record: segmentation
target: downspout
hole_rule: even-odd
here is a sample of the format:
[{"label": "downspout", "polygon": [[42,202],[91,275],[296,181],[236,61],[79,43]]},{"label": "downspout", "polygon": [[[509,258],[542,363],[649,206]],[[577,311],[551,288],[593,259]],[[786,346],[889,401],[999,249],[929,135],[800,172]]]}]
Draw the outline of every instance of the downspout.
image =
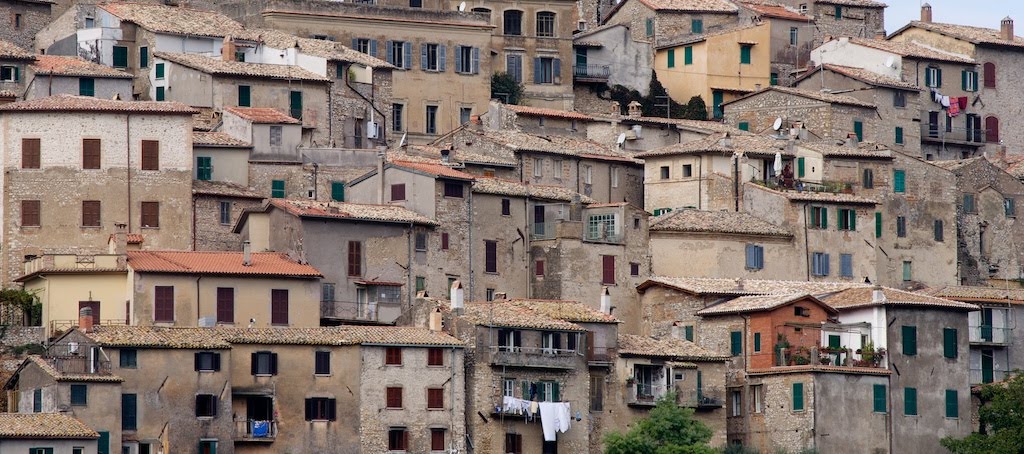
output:
[{"label": "downspout", "polygon": [[192,250],[195,251],[197,243],[196,233],[197,223],[196,211],[197,203],[197,196],[193,193],[192,200]]},{"label": "downspout", "polygon": [[529,197],[524,197],[524,219],[525,223],[524,230],[525,234],[524,243],[525,248],[524,253],[526,260],[526,265],[527,271],[525,276],[526,280],[526,291],[527,298],[533,298],[531,274],[533,261],[532,258],[532,249],[530,243],[530,237],[531,233],[529,218],[530,220]]},{"label": "downspout", "polygon": [[132,233],[132,208],[131,185],[131,172],[132,168],[131,163],[131,145],[130,120],[131,116],[130,114],[126,116],[126,156],[127,160],[126,173],[127,195],[127,233]]},{"label": "downspout", "polygon": [[[702,170],[703,159],[704,155],[699,155],[698,168],[698,191],[697,208],[698,210],[702,209],[702,193],[703,179],[704,181]],[[681,141],[681,134],[680,139]]]},{"label": "downspout", "polygon": [[333,89],[335,82],[331,81],[328,88],[327,93],[328,98],[327,102],[328,110],[328,144],[332,147],[336,145],[334,141],[333,130],[334,105],[333,100]]},{"label": "downspout", "polygon": [[580,182],[581,178],[580,173],[580,161],[578,158],[576,161],[576,186],[575,191],[580,194]]},{"label": "downspout", "polygon": [[[202,275],[199,275],[196,280],[195,287],[196,285],[196,301],[197,315],[196,313],[197,319],[197,326],[199,326],[199,322],[202,318],[201,313],[200,286],[200,282],[203,277]],[[215,322],[216,324],[216,317]]]},{"label": "downspout", "polygon": [[[373,100],[374,94],[374,85],[371,78],[371,98],[367,98],[360,93],[351,85],[347,75],[347,69],[350,67],[346,67],[346,74],[344,80],[346,81],[346,85],[357,95],[369,104],[370,108],[381,116],[382,119],[387,119],[387,115],[376,107]],[[387,133],[387,128],[383,128],[385,133],[378,139],[384,141],[386,137]]]},{"label": "downspout", "polygon": [[469,222],[468,237],[468,260],[469,282],[469,293],[468,300],[473,302],[474,281],[475,275],[473,269],[473,193],[470,187],[469,195],[468,224]]},{"label": "downspout", "polygon": [[313,200],[318,202],[318,163],[315,162],[312,164],[313,168]]},{"label": "downspout", "polygon": [[[450,364],[451,373],[449,380],[451,384],[450,401],[450,407],[449,411],[450,417],[450,427],[454,429],[456,416],[455,409],[455,404],[456,384],[455,380],[456,376],[456,347],[451,347]],[[456,452],[455,447],[455,440],[458,438],[454,432],[449,439],[449,452]]]},{"label": "downspout", "polygon": [[735,212],[739,212],[739,180],[740,176],[739,169],[740,159],[740,155],[734,153],[733,157],[734,185],[734,198]]},{"label": "downspout", "polygon": [[408,301],[408,308],[411,308],[413,303],[415,288],[413,284],[413,272],[412,268],[413,258],[413,232],[414,224],[410,221],[407,233],[407,285],[409,290],[407,299]]},{"label": "downspout", "polygon": [[808,220],[808,210],[809,206],[805,203],[802,208],[803,214],[804,245],[805,251],[805,260],[806,280],[810,281],[811,275],[810,257],[810,253],[808,243],[808,228],[807,224]]}]

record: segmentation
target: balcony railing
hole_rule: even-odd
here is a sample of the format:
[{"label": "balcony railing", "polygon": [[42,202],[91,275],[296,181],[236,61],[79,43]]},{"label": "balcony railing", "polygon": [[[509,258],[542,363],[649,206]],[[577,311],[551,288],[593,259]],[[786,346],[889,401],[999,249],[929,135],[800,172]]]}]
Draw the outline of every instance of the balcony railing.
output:
[{"label": "balcony railing", "polygon": [[720,408],[724,406],[724,395],[721,388],[713,387],[705,387],[699,390],[695,390],[689,393],[680,393],[679,398],[679,405],[699,409],[709,409]]},{"label": "balcony railing", "polygon": [[[51,320],[49,323],[49,332],[51,337],[55,337],[65,332],[70,328],[78,326],[79,322],[76,318],[76,320]],[[120,326],[127,325],[126,320],[122,319],[105,319],[93,325]]]},{"label": "balcony railing", "polygon": [[593,233],[588,232],[584,237],[584,240],[590,242],[594,242],[616,244],[622,244],[624,240],[624,236],[621,234],[614,234],[605,232],[601,232]]},{"label": "balcony railing", "polygon": [[593,346],[588,353],[587,360],[591,363],[607,363],[612,361],[614,357],[614,348],[602,347]]},{"label": "balcony railing", "polygon": [[234,437],[235,441],[273,442],[277,435],[277,421],[271,421],[255,420],[243,418],[235,418],[235,430]]},{"label": "balcony railing", "polygon": [[1010,375],[1010,371],[996,370],[992,370],[971,368],[969,375],[969,382],[971,385],[982,384],[997,382],[1009,379]]},{"label": "balcony railing", "polygon": [[932,124],[925,122],[921,123],[921,135],[922,141],[931,142],[954,142],[966,144],[976,144],[979,146],[985,143],[986,130],[982,128],[975,128],[953,127],[947,130],[944,123]]},{"label": "balcony railing", "polygon": [[1011,338],[1012,330],[1004,327],[995,327],[988,325],[969,326],[969,342],[977,344],[1004,345],[1009,344]]},{"label": "balcony railing", "polygon": [[530,225],[530,236],[531,240],[538,240],[553,239],[557,237],[556,222],[543,222],[539,223],[535,222]]},{"label": "balcony railing", "polygon": [[65,356],[51,357],[47,358],[51,365],[59,372],[66,374],[111,375],[111,365],[110,361],[90,358],[89,352],[83,352],[82,356]]},{"label": "balcony railing", "polygon": [[655,406],[658,400],[666,394],[667,390],[665,386],[660,384],[644,383],[636,382],[638,383],[626,383],[626,404],[632,406]]},{"label": "balcony railing", "polygon": [[365,303],[346,301],[321,301],[321,318],[329,318],[342,320],[372,322],[391,324],[401,315],[401,302],[377,302],[373,301]]},{"label": "balcony railing", "polygon": [[601,65],[587,64],[585,65],[577,65],[573,67],[574,78],[578,80],[584,80],[607,81],[610,76],[610,67],[607,65]]},{"label": "balcony railing", "polygon": [[856,350],[839,348],[797,347],[776,349],[775,366],[803,366],[807,365],[816,366],[822,365],[831,366],[865,367],[872,368],[882,368],[886,367],[885,359],[886,353],[884,349],[873,351]]},{"label": "balcony railing", "polygon": [[497,366],[524,367],[559,369],[574,369],[583,355],[579,352],[574,350],[527,347],[490,346],[491,364]]}]

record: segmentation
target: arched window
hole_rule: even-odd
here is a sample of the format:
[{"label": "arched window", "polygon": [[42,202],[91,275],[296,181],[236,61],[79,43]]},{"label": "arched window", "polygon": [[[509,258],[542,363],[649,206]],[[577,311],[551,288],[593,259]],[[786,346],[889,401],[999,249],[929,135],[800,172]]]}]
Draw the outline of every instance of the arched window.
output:
[{"label": "arched window", "polygon": [[505,35],[517,36],[522,35],[522,20],[523,12],[518,10],[504,10],[503,31]]},{"label": "arched window", "polygon": [[989,62],[984,64],[983,70],[984,74],[984,88],[996,88],[996,67],[994,63]]},{"label": "arched window", "polygon": [[997,117],[989,116],[985,118],[986,137],[986,141],[990,143],[999,143],[999,121]]},{"label": "arched window", "polygon": [[536,18],[536,37],[555,37],[555,13],[542,11],[537,13]]}]

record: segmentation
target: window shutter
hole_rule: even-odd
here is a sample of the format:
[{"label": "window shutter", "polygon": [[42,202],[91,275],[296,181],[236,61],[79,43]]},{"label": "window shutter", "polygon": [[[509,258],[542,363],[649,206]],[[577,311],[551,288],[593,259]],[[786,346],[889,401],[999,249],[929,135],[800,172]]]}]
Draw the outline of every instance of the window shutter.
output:
[{"label": "window shutter", "polygon": [[873,411],[881,413],[886,411],[886,400],[887,402],[886,393],[886,386],[882,384],[873,384]]},{"label": "window shutter", "polygon": [[742,354],[742,331],[734,331],[730,333],[731,356],[738,356]]},{"label": "window shutter", "polygon": [[421,65],[421,70],[427,70],[428,66],[428,55],[427,48],[428,48],[427,44],[421,44],[421,57],[420,61]]},{"label": "window shutter", "polygon": [[953,328],[944,328],[943,332],[944,336],[943,335],[944,340],[943,345],[944,357],[949,358],[957,358],[957,330]]},{"label": "window shutter", "polygon": [[967,91],[968,85],[969,72],[966,70],[962,70],[962,89],[963,91]]},{"label": "window shutter", "polygon": [[988,116],[985,120],[986,126],[986,141],[990,143],[998,143],[1000,139],[999,138],[999,121],[997,117],[992,116]]},{"label": "window shutter", "polygon": [[337,403],[335,398],[328,398],[327,401],[327,420],[333,421],[337,419],[336,413],[337,409]]},{"label": "window shutter", "polygon": [[258,373],[258,355],[256,352],[252,353],[251,354],[251,375],[257,375]]},{"label": "window shutter", "polygon": [[446,71],[447,49],[446,45],[438,45],[438,69],[441,73]]},{"label": "window shutter", "polygon": [[403,43],[404,65],[403,67],[407,69],[412,69],[412,43],[410,42]]},{"label": "window shutter", "polygon": [[553,382],[548,385],[552,387],[552,391],[551,393],[552,397],[552,401],[556,402],[560,402],[560,388],[559,383],[555,382]]},{"label": "window shutter", "polygon": [[159,228],[159,202],[141,202],[141,221],[142,227],[146,227]]},{"label": "window shutter", "polygon": [[314,419],[314,401],[310,398],[305,398],[305,420],[310,421]]},{"label": "window shutter", "polygon": [[804,402],[803,383],[799,382],[792,384],[792,411],[800,411],[804,410]]},{"label": "window shutter", "polygon": [[750,269],[754,269],[753,256],[753,244],[747,244],[746,247],[746,258],[745,256],[746,262],[746,268]]},{"label": "window shutter", "polygon": [[827,229],[828,227],[828,211],[827,207],[821,207],[821,228],[823,229]]},{"label": "window shutter", "polygon": [[797,160],[797,174],[798,178],[803,178],[805,175],[805,158],[801,157],[800,156]]},{"label": "window shutter", "polygon": [[465,68],[468,62],[464,62],[462,50],[465,46],[455,46],[455,72],[459,73],[470,72]]},{"label": "window shutter", "polygon": [[602,283],[609,284],[615,284],[615,257],[606,255],[602,257]]},{"label": "window shutter", "polygon": [[200,370],[200,366],[201,358],[200,360],[201,354],[202,353],[197,352],[195,353],[194,354],[194,368],[195,372]]},{"label": "window shutter", "polygon": [[533,59],[534,79],[534,83],[537,84],[542,83],[543,79],[542,78],[542,70],[541,63],[542,59],[538,57]]},{"label": "window shutter", "polygon": [[351,41],[351,46],[349,46],[353,49],[358,49],[358,46],[359,38],[352,38]]},{"label": "window shutter", "polygon": [[553,83],[558,84],[562,83],[560,80],[561,76],[561,59],[556,58],[552,60],[552,65]]},{"label": "window shutter", "polygon": [[936,70],[936,86],[941,88],[942,84],[942,71],[939,67]]},{"label": "window shutter", "polygon": [[827,277],[830,273],[830,254],[826,254],[828,253],[822,255],[823,275]]},{"label": "window shutter", "polygon": [[14,67],[13,70],[14,79],[16,82],[20,82],[21,81],[20,76],[20,68],[18,67]]},{"label": "window shutter", "polygon": [[[904,415],[918,415],[917,398],[917,392],[916,388],[906,387],[904,390]],[[875,385],[876,387],[883,385]]]},{"label": "window shutter", "polygon": [[287,325],[289,322],[289,293],[287,289],[272,289],[271,294],[271,323],[277,325]]},{"label": "window shutter", "polygon": [[271,353],[270,358],[271,374],[273,375],[277,375],[278,373],[278,354],[276,353]]},{"label": "window shutter", "polygon": [[35,138],[22,138],[22,168],[31,169],[38,169],[41,165],[40,161],[41,147],[41,139]]},{"label": "window shutter", "polygon": [[213,370],[216,371],[220,371],[221,367],[221,357],[220,353],[214,353],[212,354],[213,358]]},{"label": "window shutter", "polygon": [[369,40],[369,52],[371,56],[377,57],[377,40],[373,39]]},{"label": "window shutter", "polygon": [[987,88],[996,88],[996,76],[995,72],[996,68],[994,63],[989,62],[984,64],[983,68],[984,72],[984,86]]},{"label": "window shutter", "polygon": [[902,354],[909,356],[917,355],[916,336],[916,326],[902,326]]},{"label": "window shutter", "polygon": [[333,201],[344,202],[344,196],[345,182],[332,182],[331,187],[331,197]]},{"label": "window shutter", "polygon": [[667,67],[672,69],[675,65],[675,50],[670,48],[667,52]]},{"label": "window shutter", "polygon": [[945,417],[950,418],[958,418],[958,392],[955,390],[945,390],[946,402],[946,412]]},{"label": "window shutter", "polygon": [[757,258],[757,269],[763,269],[764,267],[764,248],[761,246],[756,246]]},{"label": "window shutter", "polygon": [[476,47],[472,47],[472,59],[471,74],[479,74],[480,70],[479,68],[480,64],[480,49]]},{"label": "window shutter", "polygon": [[525,400],[530,400],[531,397],[529,392],[530,384],[528,381],[523,380],[521,382],[522,394],[521,398]]},{"label": "window shutter", "polygon": [[399,62],[395,62],[394,55],[393,41],[387,40],[385,46],[386,44],[386,60],[390,63],[395,66],[401,67],[401,64]]},{"label": "window shutter", "polygon": [[142,157],[141,170],[159,170],[159,141],[147,140],[143,140],[141,144],[142,152]]},{"label": "window shutter", "polygon": [[101,139],[83,139],[83,169],[99,169],[101,166]]},{"label": "window shutter", "polygon": [[849,230],[854,231],[856,231],[856,221],[857,217],[856,215],[856,211],[852,209],[850,209],[848,213],[849,219]]},{"label": "window shutter", "polygon": [[21,203],[21,221],[22,226],[41,226],[40,204],[40,200],[23,200]]},{"label": "window shutter", "polygon": [[756,353],[761,351],[761,333],[754,333],[754,345],[753,349]]},{"label": "window shutter", "polygon": [[521,331],[517,330],[513,330],[513,345],[516,347],[520,347],[522,346]]},{"label": "window shutter", "polygon": [[882,212],[875,212],[875,237],[879,239],[882,235]]}]

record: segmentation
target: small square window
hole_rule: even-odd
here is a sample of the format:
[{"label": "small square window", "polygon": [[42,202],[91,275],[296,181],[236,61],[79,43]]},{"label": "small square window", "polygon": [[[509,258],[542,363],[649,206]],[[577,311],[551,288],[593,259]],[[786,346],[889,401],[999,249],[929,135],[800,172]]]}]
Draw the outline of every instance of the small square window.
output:
[{"label": "small square window", "polygon": [[128,368],[133,369],[137,368],[137,350],[133,349],[121,349],[119,352],[119,368]]},{"label": "small square window", "polygon": [[401,409],[403,406],[403,387],[386,387],[386,408],[393,409]]},{"label": "small square window", "polygon": [[444,349],[440,348],[429,348],[428,351],[427,366],[444,366]]},{"label": "small square window", "polygon": [[217,396],[210,394],[197,394],[195,400],[195,417],[215,417],[217,412]]},{"label": "small square window", "polygon": [[399,347],[387,347],[385,353],[385,365],[402,365],[402,349]]},{"label": "small square window", "polygon": [[630,275],[635,277],[640,275],[640,264],[638,263],[630,263]]},{"label": "small square window", "polygon": [[71,384],[70,387],[70,402],[72,406],[86,406],[88,402],[88,390],[87,385],[81,384]]}]

